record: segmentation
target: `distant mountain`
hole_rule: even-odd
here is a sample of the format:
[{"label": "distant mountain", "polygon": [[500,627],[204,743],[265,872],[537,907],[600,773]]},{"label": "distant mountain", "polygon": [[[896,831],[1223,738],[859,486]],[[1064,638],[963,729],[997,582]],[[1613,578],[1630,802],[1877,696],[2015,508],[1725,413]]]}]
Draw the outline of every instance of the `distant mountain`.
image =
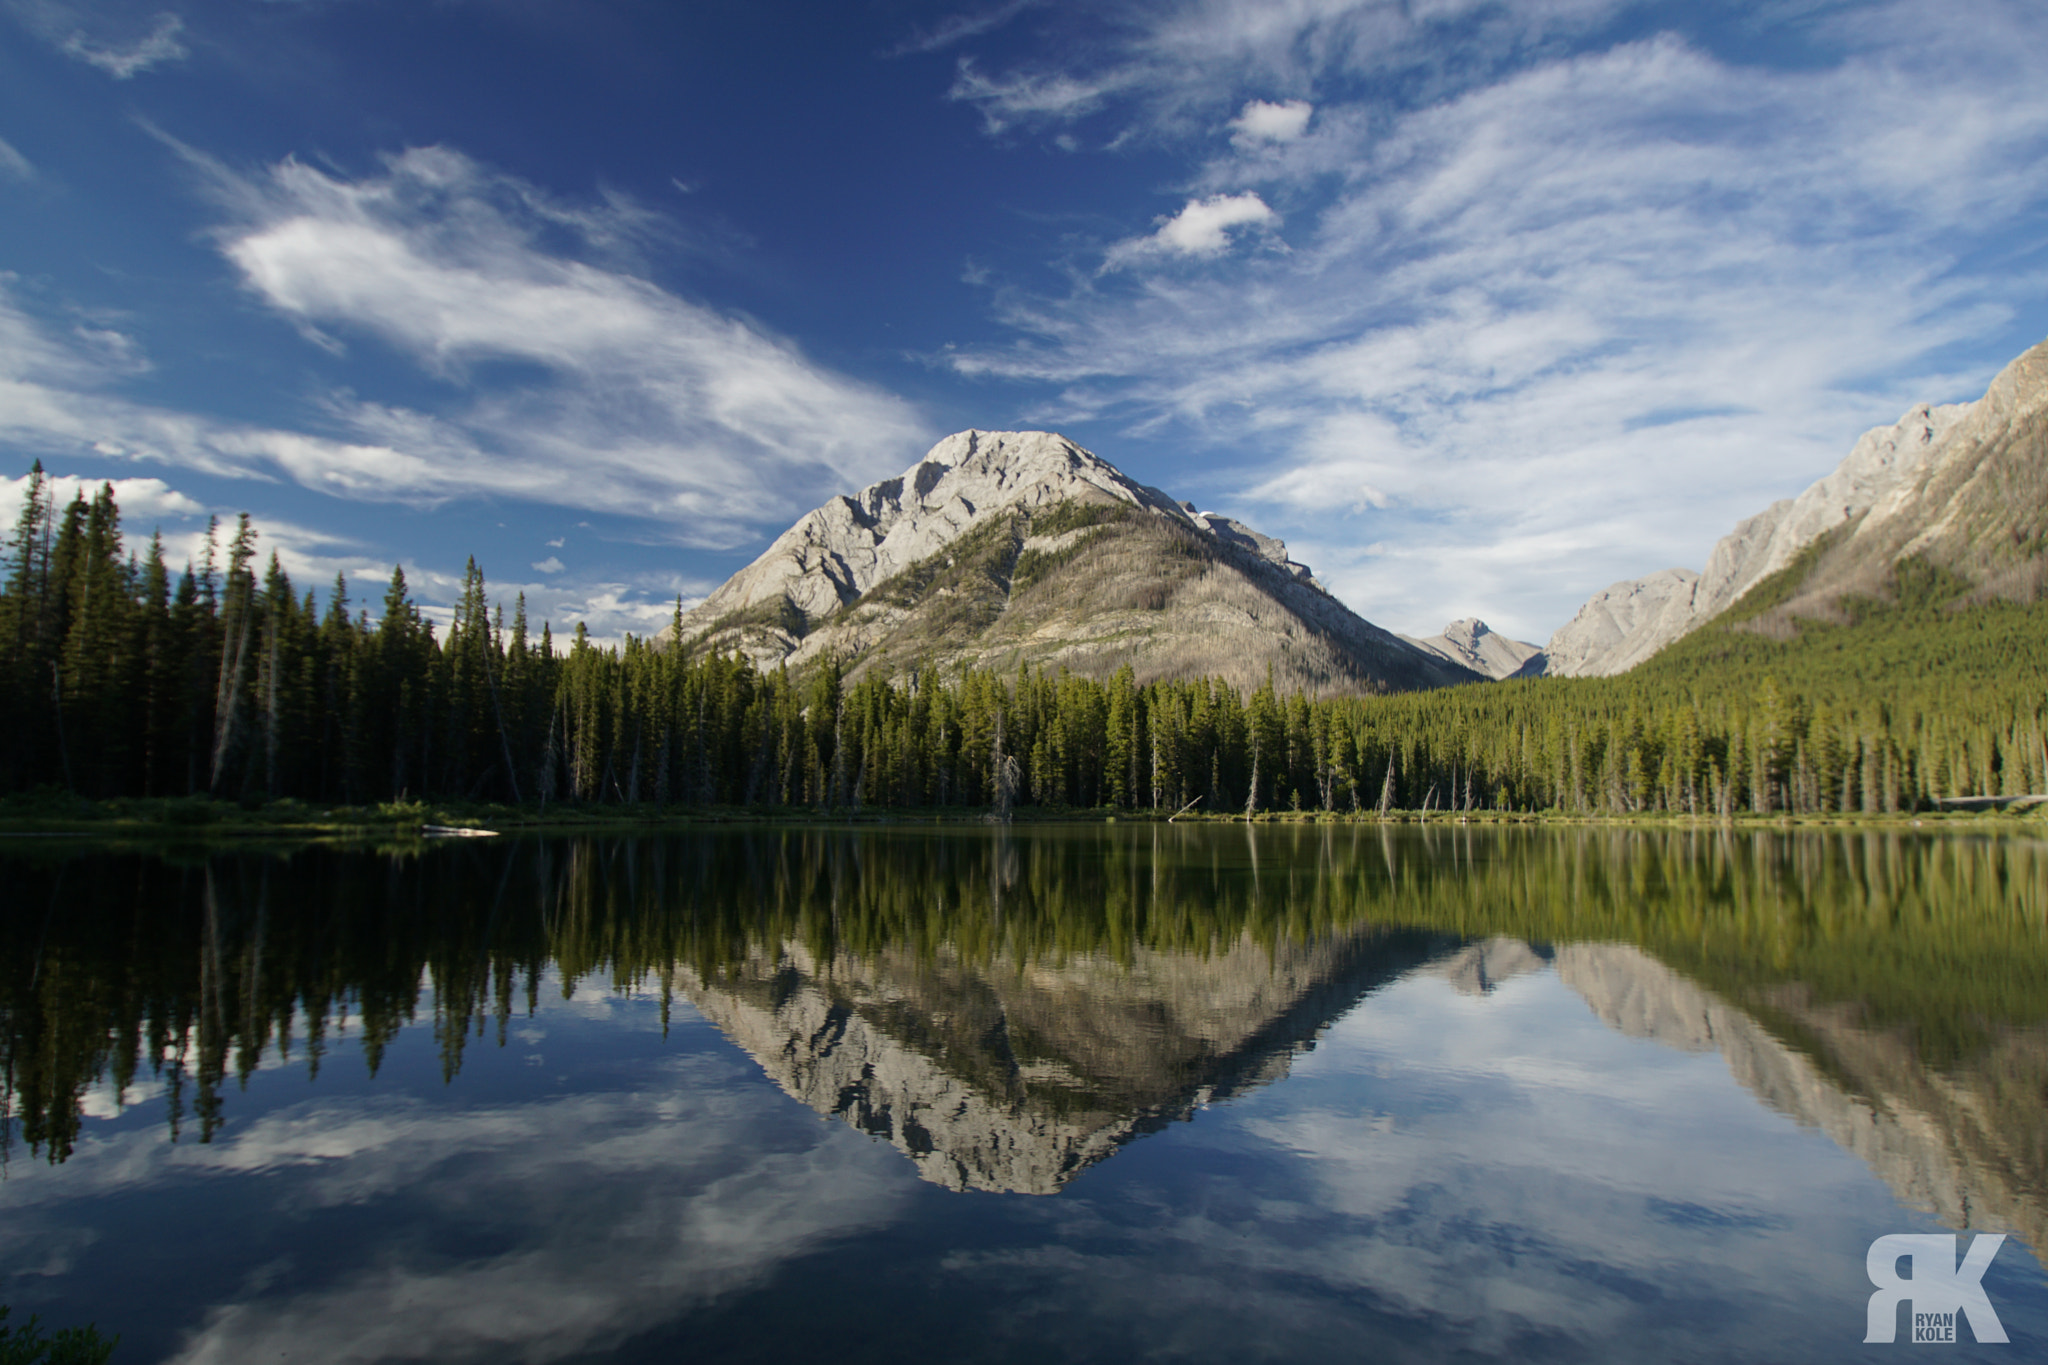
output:
[{"label": "distant mountain", "polygon": [[1794,499],[1783,500],[1741,523],[1717,544],[1703,573],[1677,568],[1611,586],[1592,598],[1548,643],[1540,670],[1558,676],[1610,675],[1632,668],[1699,625],[1722,614],[1765,580],[1779,574],[1768,605],[1750,613],[1752,629],[1778,630],[1797,617],[1834,617],[1844,596],[1886,597],[1899,562],[1917,557],[1966,581],[1974,598],[2038,599],[2048,567],[2048,341],[2012,361],[1976,403],[1914,407],[1895,424],[1866,433],[1837,468]]},{"label": "distant mountain", "polygon": [[1514,675],[1543,653],[1541,647],[1498,635],[1478,618],[1467,618],[1449,623],[1438,636],[1426,638],[1403,637],[1408,643],[1455,664],[1497,679]]},{"label": "distant mountain", "polygon": [[1053,433],[969,431],[945,438],[905,474],[829,502],[804,517],[682,619],[682,638],[694,648],[744,653],[765,668],[838,657],[854,672],[906,673],[924,662],[1011,671],[1021,666],[1067,667],[1076,674],[1104,679],[1128,663],[1139,679],[1218,676],[1248,688],[1271,674],[1283,689],[1379,693],[1473,681],[1481,674],[1364,621],[1327,592],[1279,541],[1131,480],[1106,461]]}]

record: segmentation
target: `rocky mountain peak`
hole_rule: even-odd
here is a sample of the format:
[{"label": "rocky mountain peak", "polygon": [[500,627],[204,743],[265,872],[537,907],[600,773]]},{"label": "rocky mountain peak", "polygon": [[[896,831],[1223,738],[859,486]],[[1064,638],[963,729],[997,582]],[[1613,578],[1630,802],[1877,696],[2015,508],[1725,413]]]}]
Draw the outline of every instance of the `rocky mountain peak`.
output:
[{"label": "rocky mountain peak", "polygon": [[967,430],[947,437],[901,475],[835,498],[797,521],[752,564],[724,584],[684,618],[686,636],[727,617],[784,599],[810,622],[829,615],[903,569],[934,554],[995,512],[1077,499],[1111,501],[1183,515],[1170,499],[1127,478],[1110,464],[1056,433]]},{"label": "rocky mountain peak", "polygon": [[1419,648],[1459,665],[1497,680],[1514,675],[1527,667],[1532,659],[1540,659],[1541,651],[1538,646],[1499,635],[1478,618],[1472,617],[1450,622],[1438,636],[1424,639],[1403,638]]},{"label": "rocky mountain peak", "polygon": [[1445,638],[1455,644],[1476,648],[1480,639],[1492,633],[1486,623],[1476,617],[1462,619],[1449,623],[1442,633]]},{"label": "rocky mountain peak", "polygon": [[796,522],[753,561],[682,618],[682,637],[696,647],[743,652],[765,668],[834,656],[857,671],[873,667],[895,674],[926,663],[1000,668],[1059,667],[1106,677],[1127,662],[1144,678],[1221,675],[1252,686],[1271,668],[1285,685],[1371,691],[1474,680],[1464,664],[1412,648],[1337,603],[1281,542],[1228,517],[1173,500],[1055,432],[975,430],[948,435],[902,474],[829,501]]}]

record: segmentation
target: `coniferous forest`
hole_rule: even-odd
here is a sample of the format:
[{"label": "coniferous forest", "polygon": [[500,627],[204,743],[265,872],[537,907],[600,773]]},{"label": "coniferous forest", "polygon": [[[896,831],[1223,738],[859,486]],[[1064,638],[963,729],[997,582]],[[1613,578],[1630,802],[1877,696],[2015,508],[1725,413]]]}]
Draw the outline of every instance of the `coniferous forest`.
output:
[{"label": "coniferous forest", "polygon": [[[1620,678],[1523,680],[1379,697],[1280,696],[1270,684],[1244,693],[1218,680],[1148,680],[923,668],[910,678],[856,677],[830,661],[802,676],[629,637],[619,649],[531,630],[523,600],[493,604],[474,561],[446,632],[424,618],[397,569],[372,610],[339,578],[322,600],[292,583],[246,517],[210,537],[201,563],[169,567],[159,539],[130,544],[110,485],[59,508],[37,464],[9,541],[0,619],[0,677],[10,722],[0,734],[0,794],[50,790],[87,798],[210,796],[222,800],[365,804],[412,798],[501,802],[831,808],[1102,808],[1172,812],[1499,810],[1589,813],[1899,812],[1951,795],[2008,795],[2047,790],[2048,607],[1995,602],[1958,607],[1972,586],[1923,563],[1902,564],[1888,597],[1844,604],[1841,622],[1808,622],[1791,638],[1717,621]],[[1775,600],[1768,582],[1749,596],[1763,607]]]}]

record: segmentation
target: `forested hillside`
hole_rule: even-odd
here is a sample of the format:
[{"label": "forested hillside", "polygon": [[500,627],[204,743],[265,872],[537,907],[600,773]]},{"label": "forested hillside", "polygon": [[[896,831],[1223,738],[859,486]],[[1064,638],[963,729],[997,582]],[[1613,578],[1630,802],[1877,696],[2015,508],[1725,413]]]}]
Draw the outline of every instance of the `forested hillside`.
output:
[{"label": "forested hillside", "polygon": [[1969,584],[1909,563],[1889,600],[1855,603],[1844,624],[1809,623],[1786,639],[1715,623],[1632,673],[1603,679],[1533,679],[1389,696],[1323,699],[1196,678],[1136,685],[1129,668],[1103,683],[1061,673],[922,670],[849,682],[831,659],[800,676],[629,638],[621,650],[531,636],[522,601],[493,607],[474,563],[446,634],[423,619],[396,570],[373,620],[338,579],[323,606],[262,554],[246,517],[205,562],[171,571],[156,540],[131,553],[110,488],[56,508],[38,465],[13,534],[0,613],[0,672],[9,722],[0,733],[0,792],[53,788],[88,797],[181,796],[361,803],[407,796],[548,802],[917,807],[1039,805],[1209,811],[1493,808],[1597,812],[1898,811],[1947,795],[2043,791],[2048,607],[2001,602],[1956,609]]}]

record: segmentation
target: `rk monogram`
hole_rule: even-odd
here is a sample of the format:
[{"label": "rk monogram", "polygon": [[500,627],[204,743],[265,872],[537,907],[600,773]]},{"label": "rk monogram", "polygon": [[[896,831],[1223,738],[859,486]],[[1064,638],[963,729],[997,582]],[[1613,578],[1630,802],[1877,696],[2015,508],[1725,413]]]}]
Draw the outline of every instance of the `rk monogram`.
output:
[{"label": "rk monogram", "polygon": [[[1974,1236],[1967,1255],[1957,1263],[1957,1237],[1952,1234],[1894,1234],[1878,1237],[1867,1251],[1867,1274],[1876,1289],[1868,1303],[1866,1343],[1889,1343],[1895,1340],[1898,1304],[1911,1302],[1911,1339],[1915,1342],[1955,1342],[1958,1315],[1966,1319],[1978,1343],[2006,1343],[2007,1336],[1980,1282],[2004,1240],[2003,1234]],[[1912,1276],[1903,1280],[1897,1271],[1900,1258],[1911,1260]]]}]

